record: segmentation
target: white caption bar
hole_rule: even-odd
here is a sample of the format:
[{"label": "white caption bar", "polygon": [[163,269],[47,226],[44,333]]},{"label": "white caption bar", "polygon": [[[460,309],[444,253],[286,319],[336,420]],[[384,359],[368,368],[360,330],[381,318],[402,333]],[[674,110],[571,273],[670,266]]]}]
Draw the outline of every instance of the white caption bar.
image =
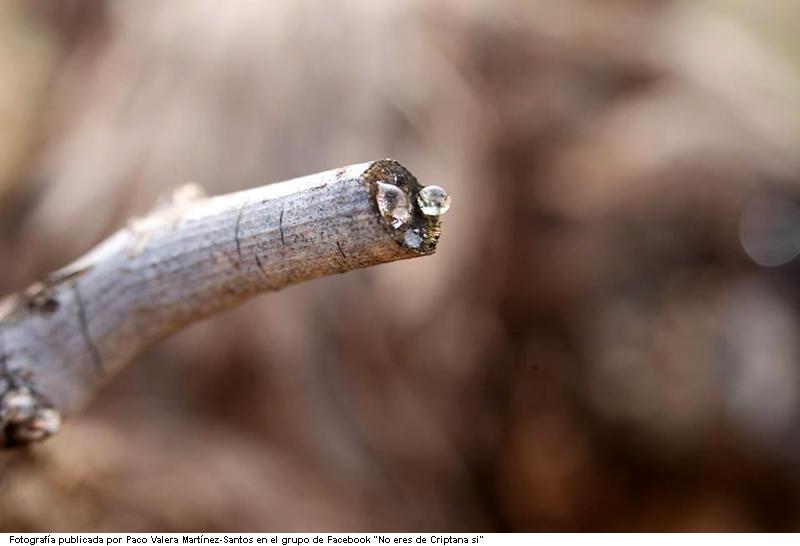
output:
[{"label": "white caption bar", "polygon": [[210,545],[236,545],[323,546],[362,545],[381,546],[454,545],[458,544],[484,546],[512,546],[533,544],[539,546],[569,546],[577,544],[590,544],[594,546],[645,546],[700,545],[704,546],[718,544],[750,546],[756,538],[759,544],[794,545],[798,543],[798,535],[786,534],[753,535],[749,534],[581,534],[469,533],[194,533],[57,533],[51,534],[29,533],[0,533],[0,546],[71,546],[88,545],[123,546]]}]

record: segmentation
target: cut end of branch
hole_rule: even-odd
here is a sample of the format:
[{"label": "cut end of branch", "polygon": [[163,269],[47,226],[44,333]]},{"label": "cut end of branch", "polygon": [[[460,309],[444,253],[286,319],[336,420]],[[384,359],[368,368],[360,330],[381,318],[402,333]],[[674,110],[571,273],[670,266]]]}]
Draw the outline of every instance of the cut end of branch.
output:
[{"label": "cut end of branch", "polygon": [[449,210],[450,197],[440,186],[422,186],[414,176],[398,162],[390,159],[373,162],[364,174],[364,179],[369,185],[379,214],[387,230],[396,242],[414,254],[427,255],[435,252],[441,231],[441,223],[440,216]]}]

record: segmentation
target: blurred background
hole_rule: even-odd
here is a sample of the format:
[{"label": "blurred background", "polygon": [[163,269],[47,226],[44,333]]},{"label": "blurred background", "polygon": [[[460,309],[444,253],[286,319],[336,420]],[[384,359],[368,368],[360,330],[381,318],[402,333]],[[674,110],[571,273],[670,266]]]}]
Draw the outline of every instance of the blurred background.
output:
[{"label": "blurred background", "polygon": [[800,275],[800,4],[793,0],[303,0],[218,2],[213,0],[9,0],[0,4],[0,215],[0,294],[15,291],[75,258],[182,183],[195,182],[216,194],[388,156],[404,162],[421,181],[447,187],[454,202],[437,255],[306,283],[263,298],[180,332],[126,369],[57,438],[17,455],[0,470],[0,529],[5,531],[290,530],[498,531],[799,530],[800,524]]}]

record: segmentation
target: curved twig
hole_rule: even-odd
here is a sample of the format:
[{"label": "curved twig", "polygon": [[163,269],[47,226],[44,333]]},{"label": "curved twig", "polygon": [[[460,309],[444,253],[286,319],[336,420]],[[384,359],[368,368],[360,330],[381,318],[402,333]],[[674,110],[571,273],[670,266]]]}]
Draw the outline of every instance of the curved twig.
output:
[{"label": "curved twig", "polygon": [[146,217],[135,220],[79,260],[22,293],[9,297],[0,304],[0,423],[5,445],[39,440],[57,431],[61,416],[71,414],[89,399],[96,388],[141,352],[182,327],[240,303],[260,293],[319,277],[377,264],[434,253],[440,226],[438,215],[446,209],[447,202],[425,203],[430,196],[409,172],[396,161],[382,160],[212,198],[199,197],[190,187],[179,190],[174,198]]}]

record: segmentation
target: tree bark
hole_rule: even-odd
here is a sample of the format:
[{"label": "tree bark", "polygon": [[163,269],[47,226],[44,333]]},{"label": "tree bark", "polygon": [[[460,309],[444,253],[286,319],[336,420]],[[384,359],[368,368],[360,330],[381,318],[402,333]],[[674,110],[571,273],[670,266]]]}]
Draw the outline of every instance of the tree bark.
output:
[{"label": "tree bark", "polygon": [[382,160],[216,197],[203,198],[186,186],[148,216],[137,219],[77,261],[29,288],[0,302],[0,422],[4,446],[45,439],[57,430],[62,417],[73,413],[89,400],[93,392],[129,361],[166,336],[187,325],[238,304],[258,294],[326,275],[434,253],[439,234],[440,219],[419,207],[421,185],[401,164],[390,160]]}]

